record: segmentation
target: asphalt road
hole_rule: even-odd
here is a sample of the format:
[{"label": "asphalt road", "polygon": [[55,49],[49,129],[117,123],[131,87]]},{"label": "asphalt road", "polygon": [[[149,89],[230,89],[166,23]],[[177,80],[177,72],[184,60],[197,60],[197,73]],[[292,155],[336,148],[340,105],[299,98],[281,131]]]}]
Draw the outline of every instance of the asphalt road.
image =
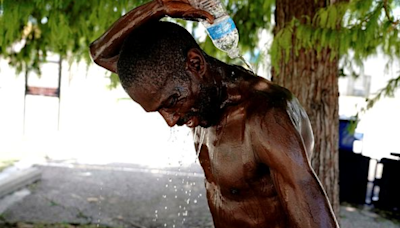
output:
[{"label": "asphalt road", "polygon": [[[21,191],[17,192],[12,196],[0,199],[0,210],[6,204],[7,208],[0,215],[0,219],[9,222],[49,223],[88,224],[95,224],[113,227],[146,228],[178,227],[191,228],[213,228],[212,220],[205,197],[204,178],[199,166],[195,164],[190,167],[174,168],[152,169],[135,165],[110,165],[104,166],[92,165],[52,164],[38,167],[42,170],[42,180]],[[340,219],[342,228],[393,228],[400,227],[398,223],[385,219],[365,208],[342,205]],[[14,197],[14,202],[9,200]]]},{"label": "asphalt road", "polygon": [[199,167],[170,170],[166,169],[160,170],[143,168],[139,166],[129,165],[96,166],[74,165],[68,167],[46,166],[39,166],[43,173],[41,181],[29,187],[31,194],[27,196],[21,201],[14,204],[5,211],[2,216],[9,222],[44,222],[48,223],[95,224],[117,227],[213,227],[205,196],[204,183],[204,178]]}]

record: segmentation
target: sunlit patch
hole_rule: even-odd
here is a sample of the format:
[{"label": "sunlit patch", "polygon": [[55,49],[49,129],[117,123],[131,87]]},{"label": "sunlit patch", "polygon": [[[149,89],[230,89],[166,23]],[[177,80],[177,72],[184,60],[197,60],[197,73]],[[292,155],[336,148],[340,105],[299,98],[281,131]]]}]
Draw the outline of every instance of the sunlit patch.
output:
[{"label": "sunlit patch", "polygon": [[79,174],[81,175],[79,176],[92,176],[92,173],[90,172],[84,172]]},{"label": "sunlit patch", "polygon": [[253,87],[257,90],[265,90],[269,88],[269,87],[268,83],[264,82],[260,81],[262,82],[259,82]]},{"label": "sunlit patch", "polygon": [[349,212],[355,212],[356,210],[356,208],[347,206],[346,208],[345,206],[345,210]]},{"label": "sunlit patch", "polygon": [[160,172],[160,170],[153,169],[149,171],[154,174],[159,174]]}]

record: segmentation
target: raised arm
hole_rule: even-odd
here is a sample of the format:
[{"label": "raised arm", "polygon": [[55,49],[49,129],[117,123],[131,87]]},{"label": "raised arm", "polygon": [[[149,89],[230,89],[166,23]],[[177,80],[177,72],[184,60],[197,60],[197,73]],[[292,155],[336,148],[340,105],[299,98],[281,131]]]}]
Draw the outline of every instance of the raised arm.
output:
[{"label": "raised arm", "polygon": [[114,23],[106,32],[90,45],[90,53],[94,62],[103,67],[117,74],[117,64],[121,47],[124,41],[131,32],[135,29],[149,21],[158,20],[165,16],[169,16],[179,18],[183,18],[191,20],[195,20],[199,18],[206,19],[211,22],[213,21],[213,16],[206,12],[192,7],[187,0],[154,0],[149,2],[130,11]]},{"label": "raised arm", "polygon": [[301,134],[296,128],[287,113],[283,108],[272,108],[265,116],[258,131],[254,132],[256,151],[259,162],[266,164],[270,167],[271,176],[284,210],[288,216],[289,227],[304,228],[324,228],[339,227],[332,210],[325,192],[311,167],[306,154],[306,149]]}]

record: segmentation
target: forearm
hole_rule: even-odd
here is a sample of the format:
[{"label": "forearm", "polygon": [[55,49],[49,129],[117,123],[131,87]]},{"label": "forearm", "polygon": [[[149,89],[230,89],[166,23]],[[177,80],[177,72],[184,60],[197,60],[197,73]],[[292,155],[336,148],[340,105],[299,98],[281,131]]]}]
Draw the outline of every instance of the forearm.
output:
[{"label": "forearm", "polygon": [[151,1],[130,11],[113,24],[105,33],[90,45],[90,52],[92,59],[96,62],[101,61],[101,59],[110,59],[118,55],[122,45],[127,36],[136,28],[147,22],[151,20],[158,20],[164,16],[163,7],[158,1]]}]

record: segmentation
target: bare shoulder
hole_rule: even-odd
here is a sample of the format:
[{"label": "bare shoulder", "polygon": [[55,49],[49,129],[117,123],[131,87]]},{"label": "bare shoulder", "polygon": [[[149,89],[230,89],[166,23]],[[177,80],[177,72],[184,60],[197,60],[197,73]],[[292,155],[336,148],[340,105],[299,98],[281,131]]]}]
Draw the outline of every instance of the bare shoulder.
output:
[{"label": "bare shoulder", "polygon": [[251,86],[250,93],[247,103],[248,107],[247,107],[252,117],[259,117],[273,111],[286,113],[288,109],[288,105],[294,98],[293,94],[287,89],[262,78],[259,78],[253,82]]},{"label": "bare shoulder", "polygon": [[306,112],[296,97],[287,89],[261,78],[258,82],[254,83],[251,97],[248,102],[248,117],[255,125],[260,126],[264,131],[266,127],[276,124],[294,129],[296,134],[298,133],[305,147],[308,157],[310,157],[312,153],[314,143],[314,139],[310,122]]}]

